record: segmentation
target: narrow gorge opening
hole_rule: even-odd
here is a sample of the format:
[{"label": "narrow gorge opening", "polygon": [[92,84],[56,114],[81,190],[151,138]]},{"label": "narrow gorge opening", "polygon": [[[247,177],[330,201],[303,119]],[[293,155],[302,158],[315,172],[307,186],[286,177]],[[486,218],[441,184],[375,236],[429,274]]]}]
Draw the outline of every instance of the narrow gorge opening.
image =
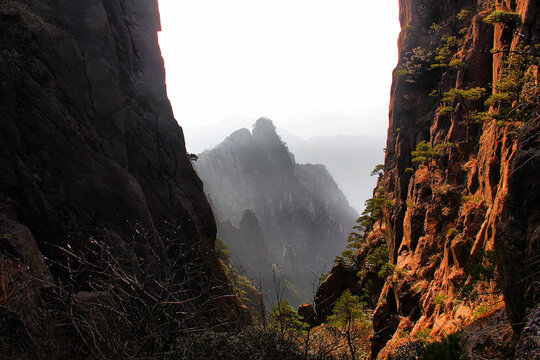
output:
[{"label": "narrow gorge opening", "polygon": [[183,127],[187,151],[196,155],[193,165],[203,181],[205,192],[213,208],[218,226],[218,239],[229,250],[230,262],[253,282],[260,280],[269,304],[277,302],[273,281],[276,270],[280,275],[286,296],[294,307],[307,302],[314,296],[314,285],[323,274],[329,271],[333,261],[345,249],[349,234],[375,185],[376,177],[368,175],[376,165],[383,162],[391,75],[397,60],[396,45],[399,26],[396,4],[358,4],[351,0],[333,4],[303,1],[293,3],[282,1],[265,4],[237,0],[225,3],[216,1],[202,4],[160,0],[161,23],[160,44],[167,72],[167,89],[177,121]]},{"label": "narrow gorge opening", "polygon": [[532,0],[408,0],[376,2],[306,0],[262,2],[257,1],[81,0],[75,2],[39,0],[1,0],[0,5],[0,352],[2,358],[217,360],[257,359],[326,360],[338,359],[420,360],[538,359],[540,304],[540,183],[536,174],[540,168],[539,3]]}]

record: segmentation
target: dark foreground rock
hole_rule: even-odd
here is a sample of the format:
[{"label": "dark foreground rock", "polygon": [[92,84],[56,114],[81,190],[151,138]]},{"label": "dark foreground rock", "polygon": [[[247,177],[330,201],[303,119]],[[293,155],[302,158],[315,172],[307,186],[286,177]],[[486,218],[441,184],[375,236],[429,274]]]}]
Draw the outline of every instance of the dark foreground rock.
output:
[{"label": "dark foreground rock", "polygon": [[[189,301],[194,309],[214,297],[218,298],[211,308],[220,309],[220,317],[204,314],[208,322],[220,323],[243,318],[238,304],[229,297],[229,287],[213,251],[216,228],[212,212],[203,192],[202,185],[186,154],[182,130],[174,119],[165,91],[163,60],[160,55],[157,38],[160,26],[157,2],[153,0],[67,1],[5,0],[0,3],[0,214],[2,221],[2,251],[16,262],[20,261],[47,277],[54,286],[71,291],[93,291],[92,274],[101,269],[81,269],[76,277],[68,259],[110,250],[116,260],[130,253],[138,259],[151,259],[168,268],[170,273],[185,274],[166,280],[177,286],[192,273],[185,265],[188,261],[208,283],[199,280],[200,288],[185,288],[181,298],[167,299],[171,302]],[[146,269],[147,283],[164,281],[162,267],[155,265]],[[9,308],[9,292],[18,290],[1,287],[2,306]],[[11,273],[3,271],[2,278],[12,277],[16,268],[24,272],[24,268],[13,265]],[[2,265],[7,264],[8,256],[3,256]],[[88,265],[100,264],[95,258]]]}]

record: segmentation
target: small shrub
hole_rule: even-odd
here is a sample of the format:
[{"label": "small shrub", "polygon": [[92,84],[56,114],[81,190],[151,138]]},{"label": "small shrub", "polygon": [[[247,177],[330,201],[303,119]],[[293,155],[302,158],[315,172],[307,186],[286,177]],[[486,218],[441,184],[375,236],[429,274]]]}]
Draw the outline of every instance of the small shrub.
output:
[{"label": "small shrub", "polygon": [[401,279],[407,276],[408,272],[405,268],[399,268],[394,270],[395,274],[397,275],[399,279]]},{"label": "small shrub", "polygon": [[396,69],[395,71],[395,75],[399,77],[401,77],[407,75],[407,70],[402,68],[400,69]]},{"label": "small shrub", "polygon": [[445,116],[450,115],[454,112],[454,108],[450,106],[446,106],[439,109],[439,115],[441,116]]},{"label": "small shrub", "polygon": [[459,288],[458,298],[465,301],[474,301],[481,295],[478,291],[477,284],[480,282],[489,282],[494,279],[496,275],[495,256],[494,251],[482,251],[478,257],[469,263],[465,269],[466,274],[469,275],[469,279],[464,282]]},{"label": "small shrub", "polygon": [[486,315],[491,311],[490,308],[484,305],[482,305],[477,308],[474,311],[472,315],[473,320],[479,319],[480,318]]},{"label": "small shrub", "polygon": [[441,143],[433,146],[429,143],[425,141],[420,141],[417,145],[414,151],[411,152],[412,158],[411,162],[421,164],[426,164],[429,170],[430,165],[430,161],[437,158],[443,154],[450,147],[454,146],[454,144],[449,142]]},{"label": "small shrub", "polygon": [[476,194],[478,195],[463,195],[462,198],[462,202],[465,203],[478,203],[482,201],[482,195],[480,194]]},{"label": "small shrub", "polygon": [[352,257],[355,253],[354,251],[350,249],[348,249],[344,250],[341,254],[341,257],[344,258],[348,258]]},{"label": "small shrub", "polygon": [[380,245],[371,253],[366,257],[366,262],[372,265],[375,269],[378,273],[389,260],[388,251],[385,245]]},{"label": "small shrub", "polygon": [[177,338],[172,349],[162,360],[181,360],[218,359],[228,360],[247,359],[260,359],[279,360],[283,359],[294,360],[304,359],[303,353],[293,339],[286,336],[271,329],[249,328],[240,332],[226,332],[206,331],[184,336]]},{"label": "small shrub", "polygon": [[431,27],[430,25],[430,30],[434,31],[432,32],[442,33],[443,31],[443,26],[439,24],[435,23],[432,23]]},{"label": "small shrub", "polygon": [[447,236],[448,238],[452,238],[456,236],[459,232],[456,228],[450,228],[449,230],[448,228]]},{"label": "small shrub", "polygon": [[448,299],[448,295],[441,293],[438,293],[434,299],[434,303],[437,305],[444,305]]},{"label": "small shrub", "polygon": [[392,264],[387,262],[387,263],[384,264],[381,269],[377,274],[380,279],[385,280],[390,276],[394,274],[395,269],[395,265]]},{"label": "small shrub", "polygon": [[454,59],[450,61],[449,66],[452,67],[456,68],[460,70],[466,70],[467,68],[467,66],[462,60],[458,59]]},{"label": "small shrub", "polygon": [[226,245],[223,241],[218,238],[216,238],[215,243],[215,251],[217,258],[227,263],[231,262],[230,261],[230,253]]},{"label": "small shrub", "polygon": [[471,88],[467,90],[455,88],[451,89],[447,92],[445,94],[443,101],[452,101],[456,99],[460,99],[473,101],[481,99],[486,93],[486,88],[476,87],[475,88]]},{"label": "small shrub", "polygon": [[[371,170],[370,176],[378,176],[383,174],[384,172],[384,164],[377,164],[372,171]],[[397,132],[397,129],[396,130]]]},{"label": "small shrub", "polygon": [[509,26],[519,26],[522,22],[521,15],[517,13],[509,12],[501,10],[497,10],[490,13],[487,17],[482,20],[489,24],[501,24]]},{"label": "small shrub", "polygon": [[433,193],[436,195],[447,195],[450,191],[452,188],[453,187],[449,184],[435,184],[433,187]]},{"label": "small shrub", "polygon": [[465,20],[470,19],[471,15],[472,14],[470,10],[464,9],[457,14],[457,18],[462,21],[467,21]]},{"label": "small shrub", "polygon": [[270,314],[270,326],[275,329],[281,332],[297,330],[301,330],[304,324],[300,321],[300,317],[296,311],[292,307],[287,299],[285,299],[274,306]]},{"label": "small shrub", "polygon": [[505,92],[506,93],[498,93],[490,95],[486,101],[483,103],[487,106],[497,106],[503,104],[511,104],[512,100],[512,98],[510,94]]},{"label": "small shrub", "polygon": [[443,44],[437,48],[437,54],[434,59],[437,63],[431,65],[431,68],[445,67],[448,66],[455,54],[458,48],[459,42],[457,37],[453,36],[443,35],[441,40]]},{"label": "small shrub", "polygon": [[424,341],[429,338],[431,331],[431,329],[427,328],[424,329],[415,333],[414,337],[420,340]]},{"label": "small shrub", "polygon": [[455,333],[443,338],[440,342],[434,342],[426,345],[424,354],[421,359],[424,360],[457,360],[461,359],[461,348],[460,344],[461,340],[461,333]]},{"label": "small shrub", "polygon": [[472,262],[467,266],[466,271],[475,281],[483,280],[488,281],[494,278],[496,269],[495,264],[495,251],[483,251],[479,256],[477,260]]},{"label": "small shrub", "polygon": [[476,122],[482,123],[483,122],[491,121],[493,118],[492,114],[491,114],[488,112],[478,112],[472,116],[472,120]]},{"label": "small shrub", "polygon": [[427,73],[431,70],[430,65],[433,60],[433,53],[421,47],[416,47],[410,52],[406,54],[402,62],[401,68],[398,71],[398,76],[404,76],[406,82],[411,84],[418,83],[424,79]]}]

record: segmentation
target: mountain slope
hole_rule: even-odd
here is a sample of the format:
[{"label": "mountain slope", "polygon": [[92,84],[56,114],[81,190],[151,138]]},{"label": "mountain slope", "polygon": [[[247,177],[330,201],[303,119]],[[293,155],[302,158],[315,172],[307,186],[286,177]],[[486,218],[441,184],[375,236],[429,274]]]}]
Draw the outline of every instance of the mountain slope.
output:
[{"label": "mountain slope", "polygon": [[[268,248],[268,263],[279,264],[285,272],[285,277],[295,285],[304,297],[310,293],[311,282],[344,244],[350,227],[356,217],[355,211],[351,208],[330,175],[322,165],[302,165],[296,164],[293,157],[278,136],[271,121],[261,118],[255,123],[252,134],[246,129],[237,130],[222,143],[210,151],[202,153],[196,163],[197,172],[201,177],[218,219],[237,225],[246,215],[246,210],[250,210],[258,220]],[[249,269],[251,277],[260,270],[268,280],[272,269]],[[244,264],[253,263],[249,258],[233,252],[232,256],[238,256],[237,260]],[[218,224],[218,233],[224,233],[224,241],[229,244],[235,240],[225,238],[227,232]]]},{"label": "mountain slope", "polygon": [[335,135],[317,136],[306,139],[299,138],[285,132],[280,135],[286,143],[298,163],[309,163],[324,164],[351,204],[357,211],[363,210],[365,201],[371,197],[373,188],[376,182],[376,178],[370,176],[370,173],[376,165],[384,162],[384,152],[385,140],[382,136],[344,135]]}]

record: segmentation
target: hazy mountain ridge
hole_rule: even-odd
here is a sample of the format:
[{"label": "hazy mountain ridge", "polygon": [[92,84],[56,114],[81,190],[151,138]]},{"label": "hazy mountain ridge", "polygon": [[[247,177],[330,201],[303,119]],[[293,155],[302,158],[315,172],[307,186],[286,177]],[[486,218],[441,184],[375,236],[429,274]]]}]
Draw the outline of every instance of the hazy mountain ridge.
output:
[{"label": "hazy mountain ridge", "polygon": [[331,135],[319,136],[303,139],[286,132],[282,132],[281,136],[294,156],[298,163],[310,163],[323,164],[330,173],[346,196],[350,204],[358,211],[362,211],[366,200],[372,196],[372,192],[376,182],[376,178],[368,176],[373,168],[384,161],[384,150],[385,140],[384,136],[350,135]]},{"label": "hazy mountain ridge", "polygon": [[[323,165],[296,164],[292,155],[277,134],[271,121],[266,119],[258,119],[251,134],[247,129],[241,129],[235,132],[213,149],[200,154],[199,159],[195,164],[197,172],[203,180],[205,191],[210,199],[218,220],[218,235],[221,236],[219,222],[228,220],[233,224],[238,224],[243,217],[246,210],[251,210],[258,220],[269,251],[269,263],[278,264],[285,270],[285,274],[305,296],[310,290],[310,280],[328,264],[344,245],[350,228],[357,216],[356,211],[350,207],[345,197]],[[237,255],[241,263],[253,263],[245,255],[235,254],[233,249],[233,258]],[[296,256],[295,265],[282,259]],[[225,231],[223,240],[227,243],[232,243]],[[262,269],[267,278],[271,269]],[[255,276],[260,269],[249,269]],[[295,268],[300,274],[295,274],[291,269]]]},{"label": "hazy mountain ridge", "polygon": [[[294,156],[296,163],[323,164],[328,170],[347,198],[352,207],[359,211],[363,210],[365,200],[372,196],[372,190],[375,185],[376,179],[368,175],[375,165],[383,162],[384,156],[385,137],[369,135],[319,135],[307,138],[300,137],[280,126],[279,122],[275,122],[278,135]],[[256,119],[233,116],[217,124],[211,126],[195,127],[184,129],[188,151],[197,153],[210,150],[225,140],[225,138],[238,129],[243,128],[250,129]]]}]

